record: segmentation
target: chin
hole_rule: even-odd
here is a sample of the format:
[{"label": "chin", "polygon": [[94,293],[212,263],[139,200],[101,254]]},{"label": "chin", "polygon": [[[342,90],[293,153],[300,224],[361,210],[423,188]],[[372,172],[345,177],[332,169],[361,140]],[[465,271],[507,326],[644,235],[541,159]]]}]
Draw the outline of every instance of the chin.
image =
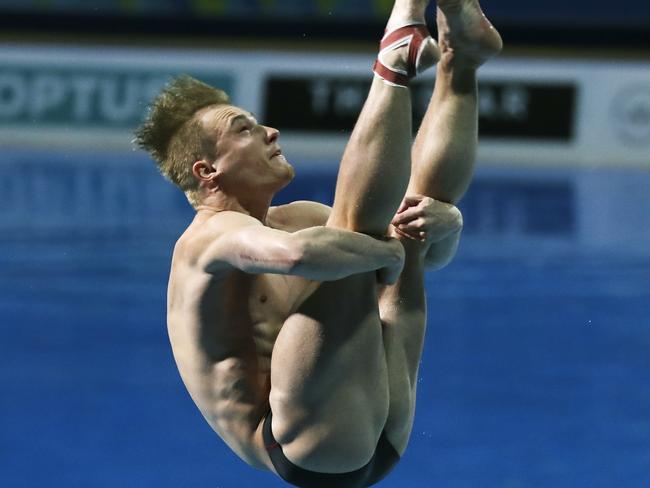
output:
[{"label": "chin", "polygon": [[281,163],[276,167],[279,174],[281,174],[283,178],[288,178],[288,181],[292,180],[295,174],[293,166],[282,156]]},{"label": "chin", "polygon": [[294,179],[295,173],[293,166],[287,165],[286,170],[282,176],[280,180],[280,189],[285,187]]},{"label": "chin", "polygon": [[272,180],[272,184],[276,191],[283,188],[291,182],[295,175],[295,171],[292,165],[283,157],[275,160],[273,164],[268,167],[271,171],[268,175]]},{"label": "chin", "polygon": [[288,163],[287,162],[287,167],[288,179],[287,183],[293,180],[295,176],[295,170],[293,166]]}]

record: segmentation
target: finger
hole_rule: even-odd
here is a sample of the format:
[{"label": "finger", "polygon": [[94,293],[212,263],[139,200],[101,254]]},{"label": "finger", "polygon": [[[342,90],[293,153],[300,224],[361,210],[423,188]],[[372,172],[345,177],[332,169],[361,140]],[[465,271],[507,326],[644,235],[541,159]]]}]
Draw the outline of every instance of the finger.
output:
[{"label": "finger", "polygon": [[406,224],[400,226],[400,231],[408,233],[412,235],[422,232],[426,233],[425,234],[425,238],[430,242],[437,242],[447,237],[451,233],[450,229],[443,227],[426,225],[422,227],[412,224]]},{"label": "finger", "polygon": [[411,239],[415,239],[415,236],[410,234],[409,232],[406,232],[398,228],[395,228],[395,231],[397,235],[401,237],[405,237]]},{"label": "finger", "polygon": [[429,230],[427,225],[427,221],[422,217],[418,217],[413,220],[404,223],[398,224],[399,228],[404,231],[409,232],[414,232],[416,233]]},{"label": "finger", "polygon": [[423,195],[417,194],[408,194],[410,195],[405,195],[404,200],[408,202],[412,205],[418,204],[421,201],[427,197]]},{"label": "finger", "polygon": [[398,228],[395,228],[395,232],[399,235],[405,238],[407,238],[411,240],[419,240],[418,238],[411,234],[403,231]]},{"label": "finger", "polygon": [[423,216],[424,212],[423,208],[417,207],[411,207],[398,214],[394,217],[392,221],[393,225],[397,225],[409,222],[414,220]]},{"label": "finger", "polygon": [[428,235],[426,230],[417,230],[405,228],[404,226],[396,227],[396,229],[399,235],[407,236],[411,239],[422,242],[426,242]]},{"label": "finger", "polygon": [[404,200],[403,200],[400,205],[396,213],[397,214],[399,214],[408,208],[409,208],[409,204]]},{"label": "finger", "polygon": [[424,197],[417,195],[406,195],[402,201],[398,210],[397,213],[401,213],[408,208],[416,206],[421,202]]}]

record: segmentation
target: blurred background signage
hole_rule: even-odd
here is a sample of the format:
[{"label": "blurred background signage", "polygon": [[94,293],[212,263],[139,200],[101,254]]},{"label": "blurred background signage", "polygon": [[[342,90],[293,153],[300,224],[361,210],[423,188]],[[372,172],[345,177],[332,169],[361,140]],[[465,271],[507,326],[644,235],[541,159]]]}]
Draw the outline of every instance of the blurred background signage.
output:
[{"label": "blurred background signage", "polygon": [[[340,156],[369,89],[371,56],[355,54],[226,51],[190,49],[158,50],[154,54],[145,48],[123,48],[100,52],[92,48],[47,48],[35,46],[25,50],[10,46],[0,49],[0,143],[14,146],[43,147],[66,144],[82,147],[130,150],[133,130],[144,117],[149,102],[170,77],[186,72],[229,93],[234,103],[256,114],[259,120],[283,131],[283,146],[299,160],[335,160]],[[482,138],[479,155],[485,164],[559,164],[570,166],[589,164],[650,166],[647,150],[650,140],[650,87],[647,76],[650,63],[634,62],[611,63],[574,60],[544,60],[524,57],[498,59],[482,69],[479,84],[480,131]],[[413,85],[414,128],[418,125],[428,105],[434,82],[434,72],[428,72]]]},{"label": "blurred background signage", "polygon": [[[96,68],[79,65],[60,65],[56,67],[35,63],[9,63],[0,66],[0,122],[9,126],[39,126],[40,130],[49,127],[64,126],[74,128],[94,127],[99,128],[130,128],[138,124],[142,117],[144,108],[172,76],[181,72],[168,70],[118,66],[107,68]],[[213,85],[223,87],[228,91],[232,90],[232,79],[229,75],[213,72],[190,70],[192,74]]]},{"label": "blurred background signage", "polygon": [[[538,84],[521,80],[482,83],[480,87],[480,129],[483,136],[506,139],[529,139],[559,141],[571,141],[573,134],[576,94],[577,90],[575,84]],[[315,75],[299,77],[273,76],[268,79],[266,85],[266,120],[268,124],[300,132],[332,132],[351,131],[361,109],[370,85],[368,77],[324,77]],[[413,84],[415,123],[416,128],[426,110],[431,92],[431,82]]]}]

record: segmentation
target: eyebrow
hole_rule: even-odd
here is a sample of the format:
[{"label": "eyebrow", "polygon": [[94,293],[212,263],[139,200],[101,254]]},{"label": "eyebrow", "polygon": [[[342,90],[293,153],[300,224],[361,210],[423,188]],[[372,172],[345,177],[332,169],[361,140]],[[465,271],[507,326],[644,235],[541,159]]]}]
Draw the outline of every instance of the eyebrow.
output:
[{"label": "eyebrow", "polygon": [[247,122],[250,122],[251,117],[254,121],[255,119],[254,114],[250,113],[248,114],[241,114],[236,116],[232,118],[230,122],[229,127],[233,127],[236,123],[243,120]]}]

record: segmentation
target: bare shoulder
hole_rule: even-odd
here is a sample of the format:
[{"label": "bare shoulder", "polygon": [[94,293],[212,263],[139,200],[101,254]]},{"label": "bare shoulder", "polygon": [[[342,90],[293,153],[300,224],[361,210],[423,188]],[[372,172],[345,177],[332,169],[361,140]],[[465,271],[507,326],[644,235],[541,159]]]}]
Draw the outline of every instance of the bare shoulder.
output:
[{"label": "bare shoulder", "polygon": [[258,220],[248,215],[242,213],[229,211],[223,211],[207,217],[197,215],[190,225],[178,240],[174,249],[174,259],[180,259],[192,263],[196,263],[207,248],[223,237],[228,235],[243,228],[256,226],[263,227],[263,224]]},{"label": "bare shoulder", "polygon": [[317,202],[309,201],[296,201],[288,204],[270,208],[267,217],[267,224],[273,228],[290,232],[295,232],[306,228],[325,225],[331,212],[331,207]]}]

